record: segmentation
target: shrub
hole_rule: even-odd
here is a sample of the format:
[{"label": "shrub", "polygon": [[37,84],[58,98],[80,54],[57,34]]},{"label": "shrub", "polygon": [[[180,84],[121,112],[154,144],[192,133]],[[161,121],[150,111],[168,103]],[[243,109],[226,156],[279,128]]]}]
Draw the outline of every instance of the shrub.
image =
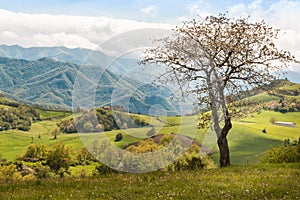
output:
[{"label": "shrub", "polygon": [[104,130],[104,125],[102,124],[97,124],[95,128],[96,133],[97,132],[100,132]]},{"label": "shrub", "polygon": [[47,149],[46,146],[37,144],[32,144],[27,147],[27,148],[24,155],[22,157],[24,161],[34,162],[38,161],[43,160],[46,158],[48,149],[47,151]]},{"label": "shrub", "polygon": [[135,124],[139,126],[145,126],[150,125],[143,119],[135,118],[134,121]]},{"label": "shrub", "polygon": [[121,141],[123,138],[123,137],[122,133],[118,133],[115,138],[115,142]]},{"label": "shrub", "polygon": [[59,144],[55,144],[51,150],[50,149],[46,159],[46,163],[50,168],[52,170],[57,174],[62,170],[65,172],[67,172],[71,164],[72,160],[72,155],[73,153],[71,148],[67,147],[62,143],[57,143]]},{"label": "shrub", "polygon": [[[207,165],[206,161],[205,163],[204,160],[204,155],[203,158],[200,154],[200,147],[194,144],[192,144],[184,154],[180,156],[180,158],[175,161],[173,170],[177,171],[184,170],[197,170],[205,168]],[[207,162],[208,159],[209,158],[205,158]],[[168,170],[173,169],[169,167]]]},{"label": "shrub", "polygon": [[[202,154],[200,148],[197,144],[193,144],[181,155],[183,148],[179,141],[176,142],[173,135],[165,135],[161,138],[159,143],[155,143],[154,138],[149,138],[145,140],[140,141],[137,145],[133,145],[129,146],[126,150],[130,152],[138,153],[142,153],[153,152],[161,148],[162,157],[158,156],[156,157],[152,157],[153,160],[149,161],[147,159],[147,164],[151,163],[152,165],[156,165],[156,163],[161,163],[161,158],[166,156],[171,159],[175,159],[175,158],[179,157],[174,163],[166,167],[164,170],[172,171],[189,170],[196,170],[206,168],[215,168],[214,162],[208,157]],[[125,157],[123,163],[126,167],[134,165],[138,168],[143,169],[145,164],[146,164],[144,160],[136,160],[136,158]],[[164,151],[163,147],[171,143],[177,144],[175,145],[170,145],[171,150]]]},{"label": "shrub", "polygon": [[89,164],[89,161],[94,161],[95,159],[94,157],[86,147],[82,147],[77,153],[77,158],[78,164],[83,165]]},{"label": "shrub", "polygon": [[75,133],[77,132],[74,121],[73,119],[69,120],[66,120],[62,121],[56,125],[59,127],[59,128],[61,132],[66,133]]},{"label": "shrub", "polygon": [[51,177],[51,173],[50,168],[49,166],[44,166],[39,163],[38,164],[34,166],[35,173],[36,177],[40,179],[45,178],[49,178]]},{"label": "shrub", "polygon": [[264,155],[259,158],[261,162],[266,163],[285,163],[296,162],[300,162],[300,144],[299,142],[296,146],[290,145],[284,146],[286,145],[282,145],[276,148],[271,148],[270,150],[266,151]]},{"label": "shrub", "polygon": [[84,131],[87,132],[92,132],[93,130],[93,124],[89,122],[86,122],[83,126]]},{"label": "shrub", "polygon": [[37,177],[33,174],[27,174],[29,175],[25,175],[22,179],[24,181],[33,181],[37,180]]},{"label": "shrub", "polygon": [[288,108],[284,108],[286,107],[279,109],[279,112],[284,114],[285,113],[289,112],[288,111]]},{"label": "shrub", "polygon": [[17,170],[17,166],[13,164],[8,165],[0,166],[0,180],[3,180],[7,182],[12,181],[17,181],[22,180],[22,176],[20,172]]},{"label": "shrub", "polygon": [[174,135],[170,134],[172,135],[165,135],[160,139],[159,144],[159,145],[166,146],[174,139]]}]

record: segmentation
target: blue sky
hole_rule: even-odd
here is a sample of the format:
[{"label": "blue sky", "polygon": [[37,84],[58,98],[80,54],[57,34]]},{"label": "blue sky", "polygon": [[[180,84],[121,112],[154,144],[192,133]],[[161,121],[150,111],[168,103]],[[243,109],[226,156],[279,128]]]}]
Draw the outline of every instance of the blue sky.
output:
[{"label": "blue sky", "polygon": [[[279,48],[290,51],[300,60],[300,23],[298,23],[300,16],[300,0],[224,0],[220,1],[208,0],[176,0],[178,1],[167,0],[62,0],[0,0],[0,44],[15,45],[19,45],[24,47],[41,46],[65,46],[71,48],[75,48],[79,47],[84,48],[94,49],[112,37],[130,31],[148,28],[171,29],[175,25],[179,25],[182,21],[191,19],[199,16],[203,17],[210,15],[227,12],[230,17],[241,17],[251,16],[251,20],[256,21],[265,20],[269,25],[282,30],[277,41]],[[293,67],[293,70],[300,72],[299,65]],[[139,46],[139,38],[136,36],[135,40]]]},{"label": "blue sky", "polygon": [[[190,16],[190,8],[194,5],[198,5],[198,9],[203,10],[208,10],[213,13],[226,12],[228,8],[239,4],[249,4],[254,1],[248,0],[224,0],[220,1],[208,0],[182,0],[178,1],[166,0],[46,0],[16,0],[14,1],[0,0],[0,8],[16,12],[36,13],[59,14],[75,15],[102,16],[117,18],[122,18],[152,22],[169,22],[173,23],[178,16]],[[274,0],[266,0],[262,1],[262,6],[266,6],[277,1]],[[148,13],[146,12],[148,7]]]}]

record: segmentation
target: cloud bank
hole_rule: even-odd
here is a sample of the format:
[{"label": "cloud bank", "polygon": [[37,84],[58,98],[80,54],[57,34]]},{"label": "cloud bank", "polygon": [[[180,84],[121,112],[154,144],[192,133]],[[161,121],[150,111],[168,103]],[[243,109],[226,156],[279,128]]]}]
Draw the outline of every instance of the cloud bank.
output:
[{"label": "cloud bank", "polygon": [[139,22],[132,20],[116,19],[105,17],[95,17],[77,16],[59,15],[35,14],[17,13],[1,9],[0,10],[0,44],[14,45],[17,44],[24,47],[41,46],[65,46],[70,48],[74,48],[78,47],[92,49],[96,48],[99,44],[116,35],[129,31],[148,28],[160,28],[164,29],[172,27],[166,24]]}]

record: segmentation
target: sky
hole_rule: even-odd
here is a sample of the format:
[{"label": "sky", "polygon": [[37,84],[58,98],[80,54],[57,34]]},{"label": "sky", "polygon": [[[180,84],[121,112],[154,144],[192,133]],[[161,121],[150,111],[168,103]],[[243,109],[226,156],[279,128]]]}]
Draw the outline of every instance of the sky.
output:
[{"label": "sky", "polygon": [[[177,19],[183,17],[190,17],[200,13],[204,14],[209,13],[215,13],[228,11],[229,9],[238,5],[251,5],[255,1],[248,0],[228,0],[224,1],[208,0],[162,0],[108,0],[53,0],[49,1],[43,0],[9,0],[11,1],[4,0],[0,0],[0,8],[16,12],[21,12],[35,14],[55,14],[53,15],[62,14],[69,15],[92,16],[102,16],[135,20],[153,22],[159,22],[172,23],[177,22]],[[255,2],[260,3],[264,9],[279,1],[273,0],[266,0],[262,1],[260,0]]]},{"label": "sky", "polygon": [[[93,49],[97,48],[100,44],[121,33],[133,30],[147,28],[170,29],[176,25],[179,25],[182,21],[198,17],[204,17],[208,15],[214,15],[227,12],[230,17],[240,17],[251,16],[251,20],[255,21],[265,20],[269,25],[282,30],[279,39],[277,43],[280,48],[291,51],[300,61],[300,23],[298,22],[300,18],[300,0],[224,0],[220,1],[212,0],[123,0],[29,0],[0,0],[0,44],[12,45],[17,44],[25,47],[38,46],[65,46],[71,48],[79,47]],[[293,65],[292,69],[300,72],[299,65]]]}]

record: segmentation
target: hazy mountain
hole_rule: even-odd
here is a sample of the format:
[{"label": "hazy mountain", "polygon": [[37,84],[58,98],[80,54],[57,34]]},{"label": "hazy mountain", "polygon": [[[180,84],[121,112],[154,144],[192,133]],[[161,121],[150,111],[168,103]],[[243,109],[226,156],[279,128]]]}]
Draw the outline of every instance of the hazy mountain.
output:
[{"label": "hazy mountain", "polygon": [[0,60],[0,90],[6,93],[14,96],[31,103],[49,105],[55,105],[61,107],[71,108],[73,99],[74,106],[82,105],[86,107],[93,107],[95,101],[95,106],[110,105],[121,105],[133,112],[139,113],[149,114],[149,109],[153,109],[153,105],[156,104],[169,111],[169,114],[177,114],[173,111],[176,109],[168,102],[169,91],[166,89],[161,90],[149,84],[143,84],[135,80],[118,75],[110,71],[94,65],[82,66],[68,62],[59,62],[49,58],[42,58],[36,61],[29,61],[22,59],[2,58]]},{"label": "hazy mountain", "polygon": [[[95,65],[107,68],[112,72],[117,74],[121,74],[128,73],[133,67],[137,65],[137,60],[133,59],[124,58],[120,58],[116,59],[105,54],[99,50],[95,51],[87,49],[79,48],[71,49],[64,47],[36,47],[24,48],[20,46],[16,45],[11,46],[5,45],[0,45],[0,57],[4,57],[22,59],[33,61],[46,57],[54,59],[57,61],[74,63],[79,65],[83,64],[88,65]],[[300,73],[298,72],[287,71],[287,76],[289,80],[293,82],[300,83]],[[146,78],[146,75],[139,74],[145,78]]]},{"label": "hazy mountain", "polygon": [[[44,57],[52,58],[58,61],[67,62],[71,62],[77,64],[81,64],[84,60],[92,51],[93,50],[83,49],[79,48],[71,49],[64,47],[38,47],[24,48],[20,46],[16,45],[11,46],[5,45],[0,45],[0,56],[3,57],[22,59],[34,61]],[[106,59],[106,57],[102,52],[98,51],[99,60],[100,59]]]},{"label": "hazy mountain", "polygon": [[[0,57],[4,57],[22,59],[33,61],[37,60],[44,57],[51,58],[57,61],[74,63],[80,65],[82,64],[87,65],[95,65],[107,68],[112,72],[120,74],[130,70],[131,67],[137,64],[137,60],[131,59],[121,58],[116,60],[112,57],[106,55],[100,51],[95,51],[87,49],[79,48],[70,49],[65,47],[36,47],[24,48],[20,46],[16,45],[11,46],[5,45],[0,45]],[[113,65],[110,64],[113,62]]]}]

